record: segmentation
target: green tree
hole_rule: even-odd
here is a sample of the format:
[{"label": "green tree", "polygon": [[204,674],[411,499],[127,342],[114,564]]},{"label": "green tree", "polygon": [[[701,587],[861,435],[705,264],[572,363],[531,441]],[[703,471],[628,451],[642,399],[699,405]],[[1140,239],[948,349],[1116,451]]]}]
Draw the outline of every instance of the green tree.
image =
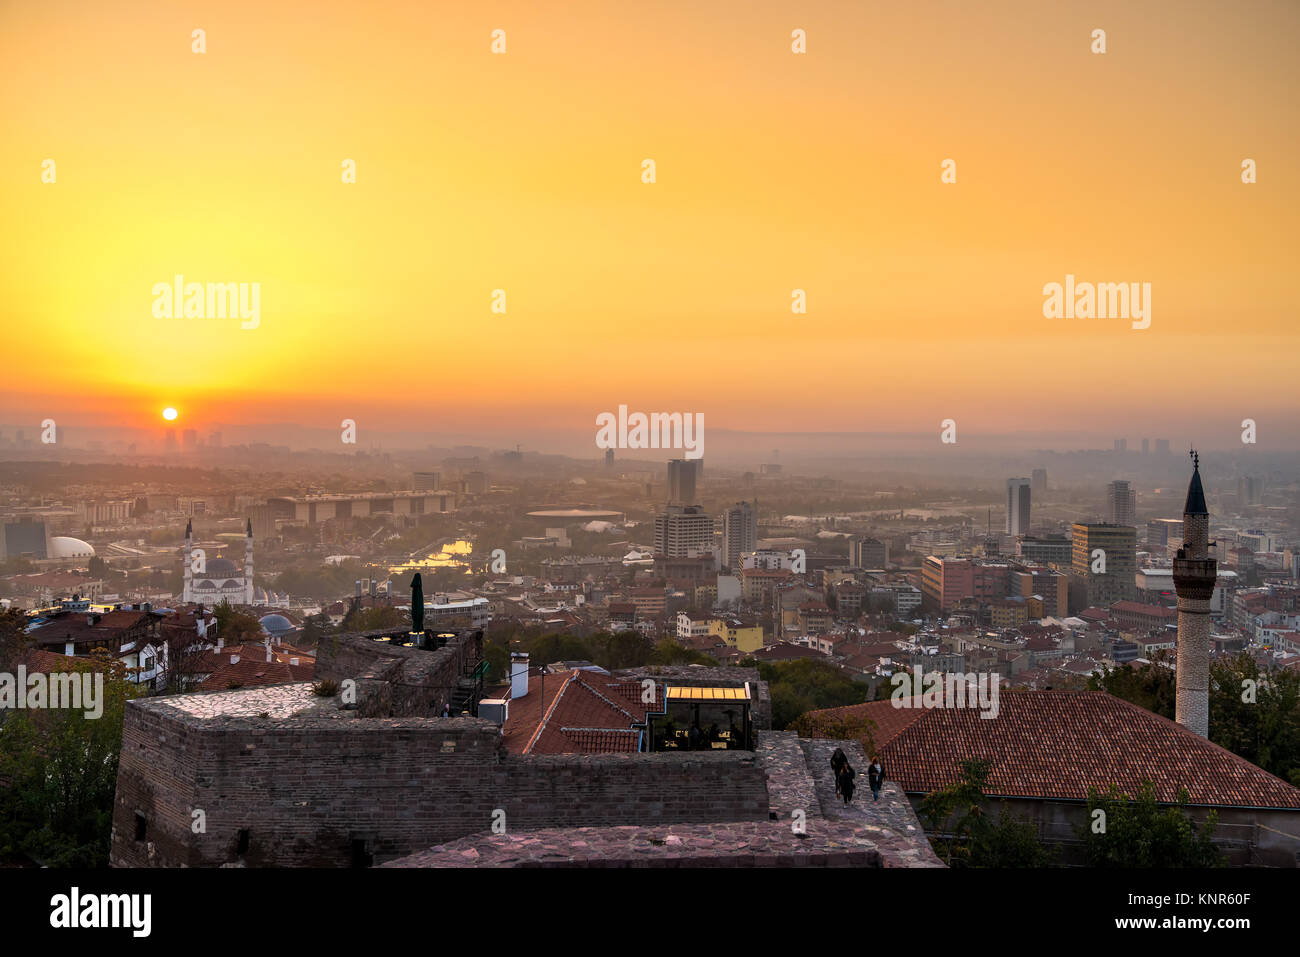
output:
[{"label": "green tree", "polygon": [[235,608],[227,601],[222,601],[214,610],[217,626],[217,634],[226,645],[263,642],[266,637],[262,630],[259,619],[248,613]]},{"label": "green tree", "polygon": [[716,665],[718,661],[705,653],[688,648],[670,638],[662,638],[655,645],[647,664],[664,665],[687,665],[691,664]]},{"label": "green tree", "polygon": [[1053,862],[1054,854],[1039,841],[1034,823],[1012,814],[1005,801],[996,817],[988,815],[983,791],[991,765],[984,758],[962,761],[962,777],[958,782],[932,791],[922,800],[919,812],[936,854],[952,867],[1046,867]]},{"label": "green tree", "polygon": [[32,639],[26,632],[29,619],[26,613],[20,609],[13,608],[0,611],[0,665],[5,670],[13,672],[22,660],[26,651],[32,644]]},{"label": "green tree", "polygon": [[387,629],[408,628],[412,625],[409,613],[392,606],[377,605],[369,608],[355,609],[349,610],[341,625],[342,632],[355,632],[374,631]]},{"label": "green tree", "polygon": [[1189,793],[1184,788],[1179,792],[1176,804],[1162,809],[1158,804],[1152,782],[1144,781],[1135,798],[1127,798],[1114,784],[1104,792],[1090,787],[1088,801],[1088,821],[1076,828],[1076,832],[1084,842],[1087,865],[1093,867],[1147,868],[1215,867],[1224,865],[1223,857],[1210,840],[1218,821],[1216,812],[1210,812],[1199,827],[1185,813]]},{"label": "green tree", "polygon": [[122,665],[105,649],[96,649],[89,658],[69,658],[65,668],[76,675],[102,675],[102,715],[88,718],[83,709],[57,708],[14,710],[5,715],[0,733],[0,855],[26,855],[50,867],[102,867],[107,865],[125,701],[135,693]]},{"label": "green tree", "polygon": [[1212,660],[1210,667],[1210,740],[1284,780],[1294,780],[1300,772],[1300,672],[1277,668],[1261,671],[1252,655],[1243,653],[1232,658]]},{"label": "green tree", "polygon": [[1136,667],[1122,666],[1107,668],[1089,678],[1088,684],[1089,690],[1102,690],[1172,720],[1175,716],[1176,682],[1174,670],[1163,665],[1164,653],[1158,653],[1153,662]]},{"label": "green tree", "polygon": [[809,712],[800,715],[787,725],[787,730],[793,730],[802,738],[827,738],[841,740],[853,740],[860,743],[864,753],[869,758],[876,754],[874,734],[877,729],[876,722],[864,716],[849,714],[827,716],[823,713]]},{"label": "green tree", "polygon": [[[864,703],[868,698],[869,689],[866,684],[854,681],[838,669],[822,661],[806,658],[789,661],[757,664],[761,679],[769,683],[772,706],[773,727],[780,731],[805,712]],[[754,664],[751,658],[747,663]]]}]

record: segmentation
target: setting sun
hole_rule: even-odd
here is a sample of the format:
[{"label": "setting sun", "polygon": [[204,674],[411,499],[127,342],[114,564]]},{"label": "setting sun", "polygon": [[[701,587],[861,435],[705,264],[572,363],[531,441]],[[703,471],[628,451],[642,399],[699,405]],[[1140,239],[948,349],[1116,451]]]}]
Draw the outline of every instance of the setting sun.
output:
[{"label": "setting sun", "polygon": [[176,409],[172,407],[167,407],[162,412],[163,418],[169,421],[173,421],[178,417],[178,413]]}]

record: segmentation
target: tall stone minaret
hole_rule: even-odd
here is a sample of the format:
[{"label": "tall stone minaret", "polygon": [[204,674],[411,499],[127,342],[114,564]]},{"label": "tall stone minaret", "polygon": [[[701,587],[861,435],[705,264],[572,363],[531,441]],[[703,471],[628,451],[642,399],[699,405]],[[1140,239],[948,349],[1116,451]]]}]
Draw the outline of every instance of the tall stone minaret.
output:
[{"label": "tall stone minaret", "polygon": [[1209,555],[1209,518],[1199,471],[1199,455],[1193,450],[1194,471],[1189,485],[1184,512],[1184,542],[1173,561],[1173,577],[1178,600],[1176,721],[1202,737],[1208,737],[1208,685],[1210,618],[1210,604],[1217,577],[1217,561]]},{"label": "tall stone minaret", "polygon": [[246,539],[246,550],[244,568],[244,579],[245,605],[253,605],[253,534],[250,517],[247,524]]},{"label": "tall stone minaret", "polygon": [[184,562],[183,571],[183,587],[182,600],[184,604],[192,601],[192,553],[193,543],[192,520],[189,520],[185,532],[185,541],[183,558]]}]

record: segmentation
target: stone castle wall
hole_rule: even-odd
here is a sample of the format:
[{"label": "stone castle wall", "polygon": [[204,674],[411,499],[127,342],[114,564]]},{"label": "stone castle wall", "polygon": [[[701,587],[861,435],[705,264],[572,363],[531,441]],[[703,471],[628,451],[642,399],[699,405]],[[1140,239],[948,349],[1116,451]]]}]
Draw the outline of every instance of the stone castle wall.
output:
[{"label": "stone castle wall", "polygon": [[[129,702],[125,721],[110,859],[113,866],[339,866],[380,863],[475,833],[489,831],[499,810],[508,830],[576,826],[763,820],[768,818],[767,783],[753,752],[521,756],[506,753],[497,726],[474,718],[357,718],[338,710],[287,718],[197,716],[169,707],[167,697]],[[196,830],[195,810],[203,812],[203,829]]]}]

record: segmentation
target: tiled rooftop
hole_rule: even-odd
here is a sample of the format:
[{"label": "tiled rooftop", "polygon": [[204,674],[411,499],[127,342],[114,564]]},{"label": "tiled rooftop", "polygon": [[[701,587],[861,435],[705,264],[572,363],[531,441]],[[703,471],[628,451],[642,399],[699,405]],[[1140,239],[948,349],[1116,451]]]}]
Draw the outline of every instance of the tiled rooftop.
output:
[{"label": "tiled rooftop", "polygon": [[1112,784],[1133,795],[1144,780],[1152,781],[1159,801],[1174,802],[1180,788],[1187,787],[1191,804],[1215,806],[1300,808],[1300,790],[1168,719],[1104,692],[1004,690],[999,695],[999,717],[985,720],[975,708],[896,708],[889,700],[811,713],[820,717],[864,716],[877,722],[874,737],[889,776],[909,792],[927,792],[958,781],[961,761],[982,757],[992,762],[985,793],[996,796],[1085,800],[1090,785],[1103,789]]}]

